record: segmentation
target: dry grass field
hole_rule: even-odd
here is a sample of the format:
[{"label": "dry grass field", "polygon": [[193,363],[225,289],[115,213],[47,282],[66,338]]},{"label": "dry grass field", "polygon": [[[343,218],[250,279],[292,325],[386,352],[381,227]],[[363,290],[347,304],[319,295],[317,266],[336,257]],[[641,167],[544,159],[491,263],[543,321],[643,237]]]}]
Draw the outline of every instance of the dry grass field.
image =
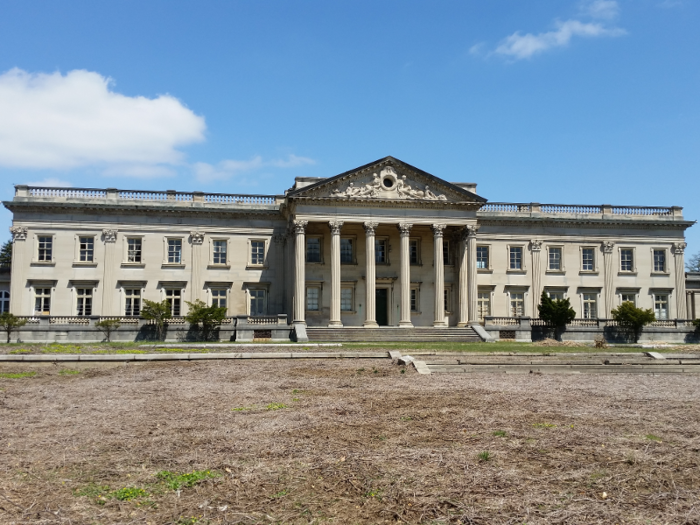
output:
[{"label": "dry grass field", "polygon": [[141,364],[0,365],[0,524],[82,524],[417,523],[507,524],[570,523],[700,524],[700,375],[420,375],[384,360],[338,359],[145,363]]}]

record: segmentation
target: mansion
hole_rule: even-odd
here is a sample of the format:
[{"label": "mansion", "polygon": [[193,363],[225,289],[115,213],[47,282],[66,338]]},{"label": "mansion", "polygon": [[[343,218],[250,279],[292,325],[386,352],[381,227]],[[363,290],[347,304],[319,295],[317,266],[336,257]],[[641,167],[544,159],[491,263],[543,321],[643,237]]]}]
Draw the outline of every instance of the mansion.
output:
[{"label": "mansion", "polygon": [[227,308],[229,316],[270,317],[284,314],[295,327],[465,327],[482,322],[485,317],[537,317],[542,290],[554,298],[568,298],[580,319],[610,318],[611,310],[626,300],[655,311],[657,319],[686,319],[696,311],[695,295],[685,294],[684,231],[694,223],[683,218],[681,207],[653,207],[489,202],[478,194],[475,183],[448,182],[394,158],[388,157],[329,178],[298,177],[285,195],[240,195],[192,192],[62,188],[17,186],[14,199],[3,204],[13,213],[13,255],[9,295],[10,312],[20,316],[101,317],[138,318],[144,299],[169,302],[173,316],[185,316],[188,302],[199,300]]}]

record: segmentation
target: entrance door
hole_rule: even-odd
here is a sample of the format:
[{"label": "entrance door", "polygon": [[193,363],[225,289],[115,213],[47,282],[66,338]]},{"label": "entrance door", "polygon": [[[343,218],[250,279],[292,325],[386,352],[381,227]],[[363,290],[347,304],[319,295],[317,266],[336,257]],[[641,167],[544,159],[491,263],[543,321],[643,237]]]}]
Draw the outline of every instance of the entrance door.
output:
[{"label": "entrance door", "polygon": [[379,326],[388,326],[388,289],[384,288],[377,288],[376,291],[376,320]]}]

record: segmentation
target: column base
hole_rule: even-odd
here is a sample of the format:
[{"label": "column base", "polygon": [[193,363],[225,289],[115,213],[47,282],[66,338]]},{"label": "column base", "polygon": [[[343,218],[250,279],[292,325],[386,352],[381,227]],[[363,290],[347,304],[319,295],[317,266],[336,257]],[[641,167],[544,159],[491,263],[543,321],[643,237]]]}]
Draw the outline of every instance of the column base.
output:
[{"label": "column base", "polygon": [[448,327],[448,325],[446,321],[436,321],[433,323],[433,327]]},{"label": "column base", "polygon": [[366,321],[363,325],[364,328],[379,328],[379,326],[377,322],[375,321]]},{"label": "column base", "polygon": [[330,321],[330,322],[328,325],[329,328],[339,328],[343,327],[343,325],[341,321]]},{"label": "column base", "polygon": [[462,321],[458,322],[457,327],[463,328],[465,327],[469,327],[470,325],[470,323],[468,322],[460,322]]},{"label": "column base", "polygon": [[399,323],[399,327],[402,328],[412,328],[415,326],[409,321],[402,321]]}]

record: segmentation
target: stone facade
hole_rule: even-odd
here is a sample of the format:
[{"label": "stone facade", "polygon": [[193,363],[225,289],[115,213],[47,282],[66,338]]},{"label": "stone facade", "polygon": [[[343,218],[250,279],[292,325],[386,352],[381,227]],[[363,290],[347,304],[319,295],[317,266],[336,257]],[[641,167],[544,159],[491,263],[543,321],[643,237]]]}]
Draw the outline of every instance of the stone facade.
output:
[{"label": "stone facade", "polygon": [[536,317],[540,294],[544,290],[556,297],[569,297],[579,318],[610,318],[610,310],[625,300],[656,310],[658,318],[687,319],[693,299],[685,293],[684,230],[694,223],[683,219],[681,207],[594,206],[488,202],[476,193],[476,183],[450,183],[393,158],[389,157],[326,179],[299,178],[285,195],[270,196],[34,187],[16,186],[15,198],[3,204],[13,212],[13,258],[9,308],[15,315],[60,318],[91,316],[134,318],[143,299],[171,301],[175,315],[185,315],[188,300],[226,305],[230,317],[270,318],[275,324],[282,313],[298,326],[360,327],[467,326],[490,317]]}]

